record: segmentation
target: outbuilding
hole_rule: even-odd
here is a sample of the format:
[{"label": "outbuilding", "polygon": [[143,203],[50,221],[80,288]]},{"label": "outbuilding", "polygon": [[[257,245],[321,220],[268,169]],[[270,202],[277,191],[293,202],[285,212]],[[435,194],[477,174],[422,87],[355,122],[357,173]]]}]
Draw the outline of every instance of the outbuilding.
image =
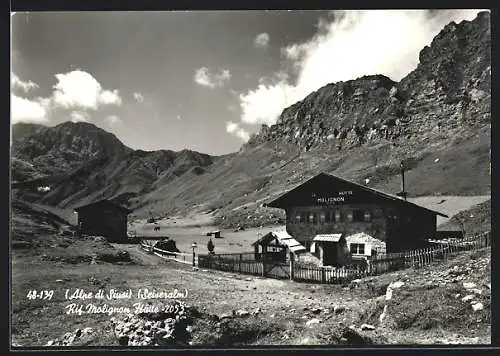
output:
[{"label": "outbuilding", "polygon": [[132,212],[132,210],[121,206],[107,199],[85,205],[75,208],[75,211],[78,215],[78,233],[81,235],[90,235],[106,237],[109,242],[124,242],[128,240],[127,229],[127,224],[128,214]]},{"label": "outbuilding", "polygon": [[206,233],[206,236],[213,236],[215,238],[221,238],[221,232],[220,230],[216,230],[214,231],[210,231]]}]

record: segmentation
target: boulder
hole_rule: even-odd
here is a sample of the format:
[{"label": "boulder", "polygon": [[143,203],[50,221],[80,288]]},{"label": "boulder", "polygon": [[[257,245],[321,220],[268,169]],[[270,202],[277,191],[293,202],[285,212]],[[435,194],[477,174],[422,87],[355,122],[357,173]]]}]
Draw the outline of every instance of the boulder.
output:
[{"label": "boulder", "polygon": [[241,310],[236,311],[236,315],[240,317],[244,317],[249,315],[249,312],[245,310],[241,309]]},{"label": "boulder", "polygon": [[375,326],[374,326],[370,324],[362,324],[360,327],[361,330],[375,330]]},{"label": "boulder", "polygon": [[309,327],[313,326],[312,325],[321,323],[321,320],[317,318],[314,318],[306,322],[306,326]]},{"label": "boulder", "polygon": [[311,310],[313,314],[320,314],[322,310],[321,308],[314,308]]},{"label": "boulder", "polygon": [[474,299],[474,295],[470,294],[471,295],[468,295],[464,297],[460,300],[462,300],[462,302],[466,302],[470,301]]},{"label": "boulder", "polygon": [[382,335],[375,333],[372,331],[367,332],[356,328],[352,326],[350,327],[344,327],[341,334],[341,338],[345,340],[345,344],[354,345],[382,344],[387,343],[387,339]]},{"label": "boulder", "polygon": [[484,308],[484,307],[483,303],[479,302],[478,302],[474,304],[472,304],[472,308],[475,312],[478,311],[483,310]]},{"label": "boulder", "polygon": [[473,282],[464,282],[463,285],[464,288],[467,289],[472,289],[476,287],[476,284]]},{"label": "boulder", "polygon": [[398,282],[394,282],[390,284],[391,288],[393,289],[397,289],[402,287],[405,283],[401,281],[396,281]]},{"label": "boulder", "polygon": [[233,314],[226,313],[222,314],[219,318],[220,320],[229,319],[233,317]]},{"label": "boulder", "polygon": [[339,314],[345,311],[346,308],[343,306],[337,306],[337,304],[334,308],[334,312],[335,314]]}]

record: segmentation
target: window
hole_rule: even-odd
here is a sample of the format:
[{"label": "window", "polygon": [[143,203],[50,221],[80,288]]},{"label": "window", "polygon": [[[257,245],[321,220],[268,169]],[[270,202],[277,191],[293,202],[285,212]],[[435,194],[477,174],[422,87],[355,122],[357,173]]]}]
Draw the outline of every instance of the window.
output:
[{"label": "window", "polygon": [[366,211],[364,214],[364,221],[368,222],[371,221],[372,217],[371,212]]},{"label": "window", "polygon": [[354,243],[350,245],[350,250],[351,254],[364,254],[365,252],[365,245],[363,244],[356,244]]},{"label": "window", "polygon": [[321,212],[319,216],[320,223],[324,223],[326,219],[326,216],[325,212]]},{"label": "window", "polygon": [[302,222],[306,223],[307,221],[307,213],[305,212],[301,212],[300,217],[301,215],[301,222]]},{"label": "window", "polygon": [[364,221],[364,212],[361,210],[354,210],[353,213],[353,219],[351,220],[359,222]]},{"label": "window", "polygon": [[347,221],[352,222],[353,220],[353,213],[352,211],[348,211],[347,214]]},{"label": "window", "polygon": [[313,213],[309,213],[309,223],[314,223],[314,219],[315,217]]},{"label": "window", "polygon": [[267,246],[267,252],[274,253],[276,253],[281,251],[281,248],[280,248],[276,246]]},{"label": "window", "polygon": [[341,215],[340,211],[335,211],[334,214],[335,222],[340,222],[341,220]]},{"label": "window", "polygon": [[300,223],[301,221],[301,216],[300,215],[296,215],[295,220],[296,223]]}]

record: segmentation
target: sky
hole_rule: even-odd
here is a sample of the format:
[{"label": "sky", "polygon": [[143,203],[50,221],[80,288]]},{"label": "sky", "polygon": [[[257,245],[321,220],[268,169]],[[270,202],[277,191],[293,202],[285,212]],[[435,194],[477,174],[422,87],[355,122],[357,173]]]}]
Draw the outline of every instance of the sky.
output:
[{"label": "sky", "polygon": [[190,149],[209,154],[218,155],[234,152],[265,124],[272,125],[284,109],[329,83],[354,79],[365,75],[384,74],[397,82],[418,66],[418,53],[451,21],[473,20],[480,10],[464,10],[443,10],[219,11],[140,12],[24,12],[11,15],[12,33],[11,64],[11,123],[30,122],[53,126],[66,121],[87,121],[115,134],[123,143],[132,148],[148,150],[165,149],[175,150]]}]

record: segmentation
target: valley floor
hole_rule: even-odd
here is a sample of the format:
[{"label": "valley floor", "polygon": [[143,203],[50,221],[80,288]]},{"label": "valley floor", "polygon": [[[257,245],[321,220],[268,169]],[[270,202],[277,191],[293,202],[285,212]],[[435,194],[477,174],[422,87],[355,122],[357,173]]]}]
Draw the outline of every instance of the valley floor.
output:
[{"label": "valley floor", "polygon": [[[117,289],[121,290],[145,288],[170,291],[177,290],[188,290],[187,303],[206,313],[220,315],[243,309],[251,313],[249,317],[232,320],[233,343],[260,345],[334,345],[339,343],[341,329],[351,325],[373,324],[375,330],[365,332],[373,343],[408,344],[445,344],[450,343],[487,344],[491,343],[490,288],[490,250],[485,250],[467,253],[445,263],[415,270],[409,269],[363,280],[349,285],[317,285],[246,276],[206,270],[194,270],[189,266],[163,260],[147,254],[135,245],[116,245],[113,247],[128,251],[135,264],[92,263],[68,263],[41,260],[39,255],[14,251],[12,265],[12,345],[25,346],[42,346],[68,332],[90,327],[95,331],[89,336],[77,340],[73,345],[106,346],[118,346],[110,324],[110,316],[102,314],[67,315],[65,307],[74,301],[64,299],[65,290],[79,288],[89,291]],[[218,344],[207,336],[215,334],[215,325],[194,325],[192,344]],[[29,290],[54,290],[54,297],[50,300],[31,300],[26,297]],[[386,286],[395,281],[405,282],[402,287],[394,291],[393,299],[385,302]],[[482,302],[485,309],[474,311],[469,301],[461,301],[467,294],[473,294],[472,298]],[[111,305],[131,305],[139,300],[139,299],[105,301]],[[386,303],[388,305],[386,321],[382,324],[377,321]],[[463,282],[474,282],[476,291],[472,293],[465,289]],[[306,322],[317,319],[308,326]],[[90,301],[77,301],[84,304]]]}]

